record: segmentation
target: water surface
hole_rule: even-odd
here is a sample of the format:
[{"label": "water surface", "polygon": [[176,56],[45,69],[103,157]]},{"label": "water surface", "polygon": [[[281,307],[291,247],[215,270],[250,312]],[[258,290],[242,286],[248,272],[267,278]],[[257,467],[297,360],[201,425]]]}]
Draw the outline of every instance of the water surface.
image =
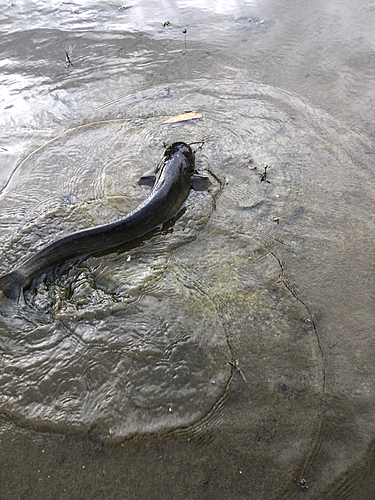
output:
[{"label": "water surface", "polygon": [[[364,2],[348,24],[344,2],[287,6],[277,3],[190,4],[168,3],[161,12],[156,4],[37,3],[31,8],[23,2],[3,7],[1,46],[3,53],[2,127],[3,131],[0,212],[1,273],[7,272],[55,238],[122,217],[147,198],[148,190],[137,185],[138,178],[156,165],[166,145],[178,140],[195,143],[197,169],[212,180],[208,192],[192,193],[175,220],[135,244],[88,259],[45,279],[21,296],[19,304],[3,304],[0,320],[2,438],[7,473],[7,498],[72,497],[79,495],[123,498],[158,497],[155,493],[182,498],[293,498],[305,494],[305,482],[314,498],[348,498],[361,488],[365,499],[372,482],[361,465],[371,451],[373,439],[374,384],[371,334],[372,308],[369,295],[372,245],[372,140],[368,104],[373,96],[363,68],[370,55],[369,19],[373,12]],[[162,126],[161,121],[189,110],[202,114],[202,120]],[[345,38],[350,59],[337,42]]]}]

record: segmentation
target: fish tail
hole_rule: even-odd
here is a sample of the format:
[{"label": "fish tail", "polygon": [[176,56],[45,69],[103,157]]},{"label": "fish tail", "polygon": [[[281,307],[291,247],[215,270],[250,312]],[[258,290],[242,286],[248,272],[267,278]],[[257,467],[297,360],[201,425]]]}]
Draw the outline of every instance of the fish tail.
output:
[{"label": "fish tail", "polygon": [[21,291],[26,284],[26,280],[25,276],[20,273],[16,271],[13,271],[0,277],[0,290],[3,292],[4,296],[10,299],[16,299],[20,296]]}]

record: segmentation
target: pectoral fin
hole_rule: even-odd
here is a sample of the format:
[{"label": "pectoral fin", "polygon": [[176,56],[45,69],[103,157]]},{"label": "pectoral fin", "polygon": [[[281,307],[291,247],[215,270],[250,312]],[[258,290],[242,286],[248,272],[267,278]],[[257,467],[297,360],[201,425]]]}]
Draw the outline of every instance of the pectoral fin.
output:
[{"label": "pectoral fin", "polygon": [[208,177],[197,174],[193,174],[192,177],[192,188],[196,191],[203,191],[208,189],[211,184],[210,180]]},{"label": "pectoral fin", "polygon": [[151,187],[155,186],[154,185],[156,180],[156,176],[153,174],[148,174],[150,175],[145,175],[140,178],[138,182],[139,185],[143,185]]}]

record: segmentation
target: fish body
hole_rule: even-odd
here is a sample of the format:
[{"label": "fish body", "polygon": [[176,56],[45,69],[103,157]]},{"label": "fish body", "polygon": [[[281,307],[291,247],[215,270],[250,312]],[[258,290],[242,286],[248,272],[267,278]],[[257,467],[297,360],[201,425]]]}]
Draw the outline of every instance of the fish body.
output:
[{"label": "fish body", "polygon": [[83,256],[86,257],[95,253],[113,248],[142,236],[169,220],[177,213],[188,196],[193,184],[203,184],[209,179],[195,174],[195,156],[190,146],[182,142],[176,142],[167,148],[154,176],[146,176],[147,181],[153,180],[153,188],[148,198],[132,212],[125,217],[111,223],[73,233],[49,244],[31,257],[13,271],[0,277],[0,288],[6,297],[14,299],[18,297],[22,289],[27,288],[35,277],[48,270]]}]

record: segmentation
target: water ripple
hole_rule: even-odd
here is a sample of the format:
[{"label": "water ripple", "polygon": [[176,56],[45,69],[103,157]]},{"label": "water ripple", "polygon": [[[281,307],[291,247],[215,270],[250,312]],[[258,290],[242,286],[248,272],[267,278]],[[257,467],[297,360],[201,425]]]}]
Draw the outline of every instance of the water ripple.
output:
[{"label": "water ripple", "polygon": [[[209,415],[220,425],[220,409],[232,380],[242,372],[247,380],[258,380],[264,410],[279,390],[291,390],[295,397],[309,396],[309,422],[301,425],[308,439],[310,421],[318,422],[324,389],[324,368],[316,336],[304,319],[307,312],[299,295],[305,292],[286,263],[291,252],[298,256],[303,239],[337,241],[337,246],[346,246],[339,229],[344,221],[349,227],[362,217],[354,201],[362,179],[353,175],[352,188],[344,193],[335,189],[342,161],[356,173],[358,138],[349,135],[345,148],[342,144],[344,131],[327,116],[294,96],[266,86],[200,79],[182,84],[176,82],[167,94],[163,86],[142,89],[133,100],[127,92],[109,91],[97,105],[106,119],[83,124],[64,132],[29,154],[16,168],[0,198],[0,228],[4,228],[1,269],[3,273],[60,235],[123,217],[145,199],[149,192],[136,184],[139,177],[156,165],[166,145],[178,140],[189,142],[203,141],[196,154],[196,168],[211,178],[209,192],[191,193],[181,213],[174,220],[137,243],[84,260],[53,279],[48,276],[35,288],[27,292],[17,308],[1,316],[2,382],[1,411],[22,424],[58,432],[77,432],[117,441],[140,433],[162,432],[190,426],[196,438]],[[164,126],[163,119],[191,109],[202,114],[201,120]],[[261,410],[258,420],[268,422],[268,416]],[[292,369],[297,358],[301,370]]]}]

